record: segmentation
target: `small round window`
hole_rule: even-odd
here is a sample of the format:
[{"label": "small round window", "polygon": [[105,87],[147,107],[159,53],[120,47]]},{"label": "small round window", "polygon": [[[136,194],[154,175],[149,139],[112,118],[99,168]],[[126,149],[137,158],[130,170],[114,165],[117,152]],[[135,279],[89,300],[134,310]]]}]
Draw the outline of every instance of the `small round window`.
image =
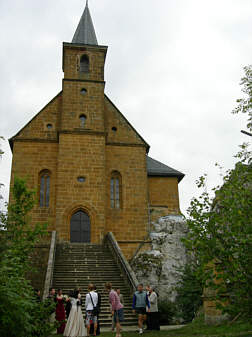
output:
[{"label": "small round window", "polygon": [[80,122],[82,127],[86,126],[85,125],[86,119],[87,119],[86,115],[83,114],[79,116]]},{"label": "small round window", "polygon": [[82,96],[83,95],[86,95],[87,91],[87,89],[83,88],[82,88],[80,92]]},{"label": "small round window", "polygon": [[47,127],[48,130],[51,130],[53,127],[54,126],[50,123],[48,123],[46,127]]},{"label": "small round window", "polygon": [[81,183],[84,183],[86,179],[85,177],[81,176],[77,178],[77,181]]},{"label": "small round window", "polygon": [[115,132],[117,131],[117,128],[116,127],[112,127],[112,131]]}]

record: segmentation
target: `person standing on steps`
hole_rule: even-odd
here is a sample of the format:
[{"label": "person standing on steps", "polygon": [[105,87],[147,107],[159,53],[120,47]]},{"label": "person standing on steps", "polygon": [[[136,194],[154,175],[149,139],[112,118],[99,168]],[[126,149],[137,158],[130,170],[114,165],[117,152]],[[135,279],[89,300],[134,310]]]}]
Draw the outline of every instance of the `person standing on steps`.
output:
[{"label": "person standing on steps", "polygon": [[116,327],[116,337],[122,337],[121,332],[121,324],[124,320],[124,315],[123,306],[120,301],[120,299],[117,293],[117,292],[112,289],[112,284],[110,283],[106,283],[105,286],[105,288],[109,294],[109,300],[111,307],[111,313],[115,323]]},{"label": "person standing on steps", "polygon": [[117,288],[116,291],[119,297],[121,304],[124,305],[124,298],[120,291],[120,288]]},{"label": "person standing on steps", "polygon": [[150,305],[146,291],[143,290],[143,284],[139,284],[137,288],[137,290],[134,294],[133,299],[133,303],[132,307],[133,309],[133,313],[138,315],[138,320],[139,334],[143,334],[143,324],[146,320],[146,308],[147,306],[147,311],[150,312]]},{"label": "person standing on steps", "polygon": [[[99,315],[101,311],[101,295],[97,290],[97,288],[95,284],[94,286],[94,290],[97,294],[98,296],[97,311],[98,309],[97,320],[97,329],[96,334],[97,336],[100,335],[100,330]],[[90,334],[92,335],[94,332],[94,324],[91,324],[90,329]]]},{"label": "person standing on steps", "polygon": [[86,310],[86,320],[87,332],[87,336],[90,336],[90,327],[93,322],[94,326],[94,334],[92,335],[96,336],[97,329],[98,315],[98,310],[97,306],[98,302],[98,296],[96,292],[94,290],[94,286],[93,284],[89,284],[88,288],[88,292],[86,296],[85,306]]}]

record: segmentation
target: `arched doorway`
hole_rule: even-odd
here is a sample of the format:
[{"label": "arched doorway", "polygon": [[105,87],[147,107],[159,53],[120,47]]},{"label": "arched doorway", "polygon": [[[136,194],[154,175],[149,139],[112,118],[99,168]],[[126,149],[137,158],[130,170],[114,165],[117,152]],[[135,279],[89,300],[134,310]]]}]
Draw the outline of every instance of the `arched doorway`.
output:
[{"label": "arched doorway", "polygon": [[70,242],[78,242],[89,243],[90,241],[91,235],[90,230],[91,232],[90,220],[89,215],[80,209],[79,211],[78,211],[72,215],[70,223]]}]

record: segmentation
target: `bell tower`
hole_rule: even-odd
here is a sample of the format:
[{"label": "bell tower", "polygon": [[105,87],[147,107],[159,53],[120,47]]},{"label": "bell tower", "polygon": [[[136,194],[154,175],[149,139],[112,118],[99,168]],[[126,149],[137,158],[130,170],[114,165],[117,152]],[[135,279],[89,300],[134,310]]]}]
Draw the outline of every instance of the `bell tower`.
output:
[{"label": "bell tower", "polygon": [[97,40],[95,31],[87,2],[79,23],[71,43],[63,43],[63,70],[64,74],[63,85],[63,111],[61,121],[61,127],[62,131],[73,130],[79,129],[84,130],[104,132],[104,89],[105,85],[104,78],[104,68],[107,50],[107,46],[99,46]]},{"label": "bell tower", "polygon": [[[74,232],[79,214],[84,214],[89,220],[90,233],[88,237],[91,243],[101,243],[105,229],[105,203],[106,199],[105,180],[105,142],[104,101],[104,69],[107,47],[98,45],[94,27],[87,2],[79,23],[71,43],[63,43],[63,68],[64,76],[62,86],[62,106],[59,127],[59,148],[57,168],[57,189],[56,212],[56,229],[60,235],[60,239],[69,241]],[[81,222],[77,224],[82,226]]]}]

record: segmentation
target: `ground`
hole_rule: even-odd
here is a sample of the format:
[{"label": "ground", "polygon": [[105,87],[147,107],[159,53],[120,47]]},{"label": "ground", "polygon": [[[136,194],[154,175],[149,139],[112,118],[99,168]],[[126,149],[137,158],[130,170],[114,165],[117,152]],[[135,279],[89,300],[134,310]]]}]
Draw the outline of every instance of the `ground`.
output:
[{"label": "ground", "polygon": [[[244,337],[252,337],[252,323],[237,322],[231,325],[227,324],[219,326],[205,326],[201,320],[199,321],[188,325],[179,329],[174,330],[149,332],[143,333],[147,337],[191,337],[237,337],[235,336]],[[139,336],[137,332],[123,332],[123,337],[134,337]],[[107,337],[114,337],[116,333],[108,332],[103,332],[100,336]]]}]

